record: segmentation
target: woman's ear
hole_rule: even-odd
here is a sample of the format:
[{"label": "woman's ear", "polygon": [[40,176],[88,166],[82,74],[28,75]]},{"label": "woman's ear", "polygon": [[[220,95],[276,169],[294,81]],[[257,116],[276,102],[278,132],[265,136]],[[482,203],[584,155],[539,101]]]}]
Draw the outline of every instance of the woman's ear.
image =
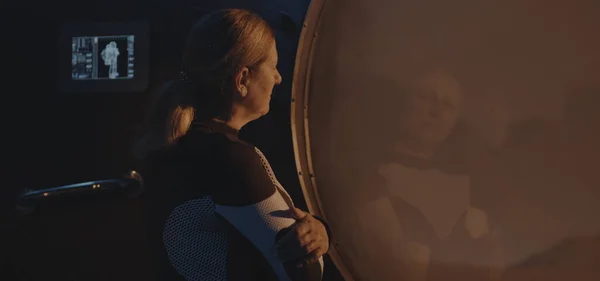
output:
[{"label": "woman's ear", "polygon": [[250,77],[250,72],[248,68],[246,67],[241,68],[236,75],[235,80],[235,88],[241,97],[245,97],[248,93],[248,85]]}]

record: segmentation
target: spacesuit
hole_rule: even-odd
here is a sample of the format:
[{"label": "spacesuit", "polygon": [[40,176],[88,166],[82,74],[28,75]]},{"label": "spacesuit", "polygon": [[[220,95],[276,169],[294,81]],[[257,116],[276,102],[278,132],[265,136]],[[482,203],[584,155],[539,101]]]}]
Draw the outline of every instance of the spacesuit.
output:
[{"label": "spacesuit", "polygon": [[117,44],[115,41],[111,41],[111,42],[107,44],[105,48],[101,53],[101,55],[104,61],[105,65],[109,66],[109,73],[108,71],[109,78],[113,79],[118,77],[119,73],[117,71],[117,59],[120,54],[119,50],[118,49]]}]

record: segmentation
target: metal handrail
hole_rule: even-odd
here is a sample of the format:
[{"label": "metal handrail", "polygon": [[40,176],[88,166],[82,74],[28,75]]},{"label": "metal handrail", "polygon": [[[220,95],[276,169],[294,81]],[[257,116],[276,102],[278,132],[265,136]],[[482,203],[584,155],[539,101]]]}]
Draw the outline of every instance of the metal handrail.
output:
[{"label": "metal handrail", "polygon": [[143,194],[144,188],[143,180],[140,174],[135,171],[130,171],[124,178],[93,181],[79,183],[49,188],[32,190],[27,188],[16,197],[16,206],[17,210],[25,213],[29,213],[34,211],[37,204],[54,199],[64,198],[70,196],[76,197],[78,196],[100,194],[109,191],[122,191],[126,193],[128,197],[133,198],[139,197]]}]

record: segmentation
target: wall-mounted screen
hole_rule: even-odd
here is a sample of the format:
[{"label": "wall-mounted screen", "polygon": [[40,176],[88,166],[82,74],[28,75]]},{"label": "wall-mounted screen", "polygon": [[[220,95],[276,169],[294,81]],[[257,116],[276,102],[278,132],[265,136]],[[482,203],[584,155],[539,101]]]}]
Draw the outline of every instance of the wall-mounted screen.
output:
[{"label": "wall-mounted screen", "polygon": [[103,36],[73,37],[72,42],[72,79],[77,80],[104,79],[131,79],[135,77],[135,53],[134,51],[135,35],[123,35],[121,36]]},{"label": "wall-mounted screen", "polygon": [[148,81],[149,55],[149,29],[146,23],[89,23],[87,24],[69,24],[62,27],[59,36],[59,73],[58,82],[60,90],[64,92],[123,92],[142,91],[146,89]]}]

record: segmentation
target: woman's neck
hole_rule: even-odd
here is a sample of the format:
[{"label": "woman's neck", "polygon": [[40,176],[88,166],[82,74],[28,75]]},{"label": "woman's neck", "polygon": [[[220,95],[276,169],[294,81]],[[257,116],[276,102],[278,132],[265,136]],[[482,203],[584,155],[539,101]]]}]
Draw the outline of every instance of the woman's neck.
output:
[{"label": "woman's neck", "polygon": [[236,118],[235,116],[231,116],[233,117],[228,121],[224,121],[220,119],[216,118],[213,118],[213,121],[226,124],[228,126],[238,131],[249,122],[241,118]]},{"label": "woman's neck", "polygon": [[405,154],[406,155],[425,160],[431,160],[435,153],[435,148],[422,146],[410,146],[404,143],[399,142],[394,144],[391,148],[392,152],[397,153]]}]

